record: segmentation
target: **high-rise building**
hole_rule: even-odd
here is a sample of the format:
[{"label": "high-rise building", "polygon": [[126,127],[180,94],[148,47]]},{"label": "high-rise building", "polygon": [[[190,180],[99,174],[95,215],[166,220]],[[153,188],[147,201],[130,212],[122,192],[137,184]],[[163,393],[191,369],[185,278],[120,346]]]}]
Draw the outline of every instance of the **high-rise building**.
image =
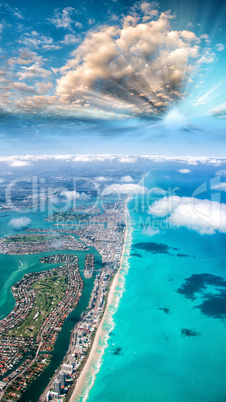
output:
[{"label": "high-rise building", "polygon": [[65,383],[67,382],[65,382],[66,376],[65,374],[62,370],[59,374],[59,378],[61,382],[61,387],[65,387]]},{"label": "high-rise building", "polygon": [[62,368],[63,370],[64,371],[70,374],[72,374],[73,370],[73,365],[71,364],[63,364]]},{"label": "high-rise building", "polygon": [[56,379],[54,382],[54,391],[60,395],[61,393],[61,383],[60,379]]}]

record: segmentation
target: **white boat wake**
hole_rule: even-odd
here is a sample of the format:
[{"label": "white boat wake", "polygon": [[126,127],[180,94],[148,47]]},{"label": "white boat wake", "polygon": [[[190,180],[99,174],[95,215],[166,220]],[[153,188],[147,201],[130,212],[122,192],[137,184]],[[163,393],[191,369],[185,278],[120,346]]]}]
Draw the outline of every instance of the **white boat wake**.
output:
[{"label": "white boat wake", "polygon": [[24,265],[21,260],[19,260],[20,264],[21,265],[17,268],[20,269],[24,266],[22,265]]}]

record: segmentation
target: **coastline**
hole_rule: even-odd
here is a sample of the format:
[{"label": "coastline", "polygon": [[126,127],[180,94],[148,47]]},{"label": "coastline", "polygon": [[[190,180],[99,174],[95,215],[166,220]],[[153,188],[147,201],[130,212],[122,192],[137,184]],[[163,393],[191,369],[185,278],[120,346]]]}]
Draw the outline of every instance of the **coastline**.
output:
[{"label": "coastline", "polygon": [[[126,262],[129,255],[126,250],[128,241],[130,246],[130,236],[131,232],[129,230],[129,214],[127,205],[130,199],[128,196],[128,199],[125,203],[125,212],[126,228],[124,238],[124,242],[120,262],[120,266],[115,274],[111,283],[110,284],[110,288],[106,300],[106,304],[102,318],[95,334],[94,338],[88,358],[83,367],[77,380],[72,394],[69,401],[72,402],[78,402],[82,399],[83,401],[87,400],[89,392],[93,385],[96,375],[99,370],[104,350],[107,345],[106,343],[108,338],[109,331],[104,328],[105,323],[108,318],[112,320],[112,317],[115,311],[110,311],[110,307],[114,300],[121,277],[121,270],[123,267],[124,260]],[[98,368],[94,369],[93,367],[95,363],[98,363]],[[104,344],[100,344],[100,341],[105,338]],[[123,288],[119,289],[123,291]],[[119,297],[121,297],[122,291]]]}]

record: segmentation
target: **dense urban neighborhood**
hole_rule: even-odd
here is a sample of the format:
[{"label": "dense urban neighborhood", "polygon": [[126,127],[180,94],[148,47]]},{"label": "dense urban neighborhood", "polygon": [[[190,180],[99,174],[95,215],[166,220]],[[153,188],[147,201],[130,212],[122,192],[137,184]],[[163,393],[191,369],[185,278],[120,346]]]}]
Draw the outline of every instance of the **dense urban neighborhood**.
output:
[{"label": "dense urban neighborhood", "polygon": [[[47,219],[57,222],[54,233],[45,229],[29,229],[24,234],[3,238],[0,243],[1,252],[7,254],[30,254],[54,250],[53,242],[58,245],[57,249],[75,251],[75,254],[54,254],[41,257],[40,262],[44,264],[61,264],[49,270],[24,275],[23,279],[13,285],[12,290],[15,301],[15,306],[13,310],[8,316],[1,320],[0,338],[0,375],[2,380],[0,384],[0,396],[3,401],[18,400],[31,382],[45,370],[51,360],[51,355],[58,335],[66,319],[72,310],[76,308],[82,294],[83,286],[82,274],[86,279],[90,279],[94,276],[94,283],[87,309],[83,313],[72,331],[69,348],[61,364],[42,395],[39,401],[60,400],[69,400],[77,379],[87,357],[94,338],[95,333],[103,313],[110,282],[120,265],[125,232],[125,203],[119,201],[111,203],[105,203],[103,210],[92,207],[81,224],[75,221],[72,225],[65,222],[68,215],[55,215]],[[92,247],[101,255],[102,265],[96,266],[95,255],[87,252]],[[79,265],[79,259],[76,255],[76,249],[85,252],[84,267]],[[81,219],[81,208],[69,214],[78,214]]]}]

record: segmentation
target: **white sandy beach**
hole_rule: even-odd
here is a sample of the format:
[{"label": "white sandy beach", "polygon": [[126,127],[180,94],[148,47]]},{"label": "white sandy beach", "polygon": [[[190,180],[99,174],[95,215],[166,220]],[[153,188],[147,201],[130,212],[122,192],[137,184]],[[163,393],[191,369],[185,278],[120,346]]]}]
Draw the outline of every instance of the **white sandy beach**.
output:
[{"label": "white sandy beach", "polygon": [[[109,308],[113,301],[115,292],[119,281],[120,273],[124,257],[125,251],[125,247],[127,242],[128,230],[128,222],[127,220],[126,230],[124,239],[124,243],[120,263],[120,267],[116,273],[110,286],[110,289],[108,295],[107,304],[102,318],[96,333],[94,341],[92,346],[90,352],[89,356],[81,372],[72,395],[69,402],[74,402],[81,394],[84,388],[86,382],[89,376],[91,368],[95,360],[94,361],[98,348],[100,339],[103,337],[103,331],[104,333],[103,327],[105,320],[109,312]],[[127,205],[126,207],[125,212],[127,216]]]}]

